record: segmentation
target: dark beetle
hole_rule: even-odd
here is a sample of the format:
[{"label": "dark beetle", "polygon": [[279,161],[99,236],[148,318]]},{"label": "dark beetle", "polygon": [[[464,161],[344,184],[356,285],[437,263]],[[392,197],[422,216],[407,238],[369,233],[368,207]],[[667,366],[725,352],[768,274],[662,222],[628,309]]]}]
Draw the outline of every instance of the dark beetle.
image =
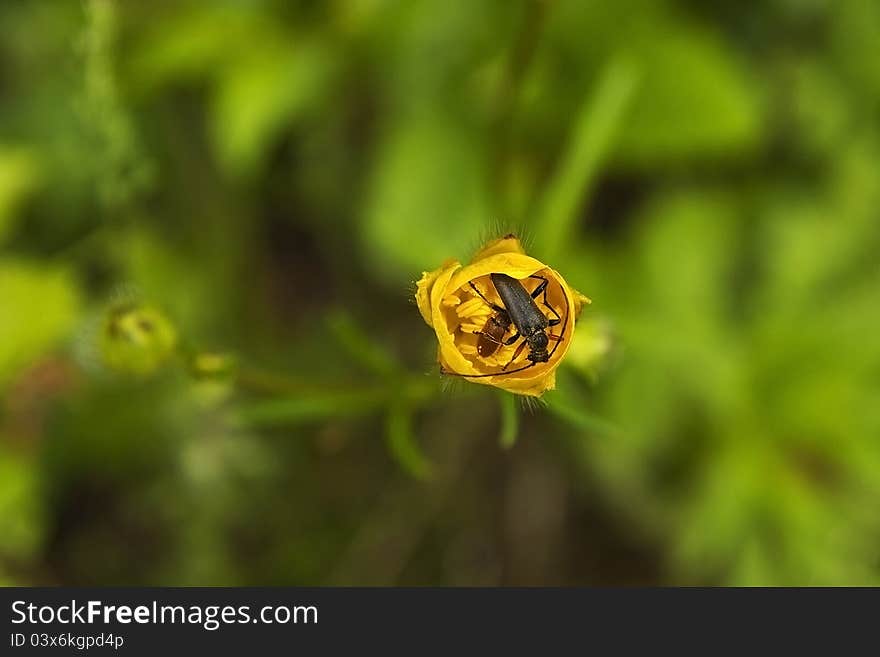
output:
[{"label": "dark beetle", "polygon": [[484,358],[490,357],[498,350],[500,346],[506,343],[504,337],[511,325],[511,320],[509,314],[504,310],[498,310],[488,318],[484,326],[481,331],[477,332],[480,336],[477,345],[477,351],[480,356]]},{"label": "dark beetle", "polygon": [[[487,320],[484,330],[479,332],[480,338],[477,345],[478,354],[482,357],[491,356],[502,345],[513,345],[517,340],[522,340],[510,360],[501,370],[505,371],[517,359],[525,346],[529,347],[527,358],[531,363],[528,367],[540,362],[547,362],[551,356],[547,348],[551,338],[560,341],[562,336],[548,335],[547,328],[558,325],[562,321],[557,311],[548,303],[546,298],[548,282],[546,278],[535,275],[530,277],[541,281],[534,291],[530,294],[519,280],[502,273],[491,273],[490,277],[503,303],[503,308],[488,300],[472,281],[468,284],[496,313]],[[555,317],[549,318],[541,311],[535,301],[541,295],[543,304]],[[509,339],[502,339],[512,322],[517,332]]]}]

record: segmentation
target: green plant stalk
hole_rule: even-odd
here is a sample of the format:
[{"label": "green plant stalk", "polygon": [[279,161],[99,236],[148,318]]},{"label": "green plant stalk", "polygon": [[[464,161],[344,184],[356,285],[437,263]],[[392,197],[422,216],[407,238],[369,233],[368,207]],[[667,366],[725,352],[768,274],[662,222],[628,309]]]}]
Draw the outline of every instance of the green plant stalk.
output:
[{"label": "green plant stalk", "polygon": [[575,123],[568,148],[540,203],[535,228],[538,251],[541,255],[551,261],[559,256],[565,243],[570,239],[576,222],[577,214],[613,144],[614,138],[637,87],[637,74],[634,65],[625,58],[619,57],[610,62],[602,73],[593,93],[583,104]]},{"label": "green plant stalk", "polygon": [[504,449],[509,449],[513,447],[517,440],[519,428],[519,420],[516,397],[512,394],[503,391],[498,394],[500,414],[500,421],[499,444]]}]

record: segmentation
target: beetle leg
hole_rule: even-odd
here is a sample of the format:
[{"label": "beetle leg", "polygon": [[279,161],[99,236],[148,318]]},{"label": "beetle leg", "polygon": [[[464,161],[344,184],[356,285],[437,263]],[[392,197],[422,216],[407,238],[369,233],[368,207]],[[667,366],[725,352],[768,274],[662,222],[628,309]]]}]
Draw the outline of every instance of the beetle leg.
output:
[{"label": "beetle leg", "polygon": [[537,279],[542,281],[531,294],[532,298],[537,299],[539,295],[543,294],[542,299],[542,304],[554,314],[555,318],[548,320],[548,326],[555,326],[562,322],[559,314],[549,303],[547,299],[547,289],[549,282],[545,277],[534,275],[529,277]]},{"label": "beetle leg", "polygon": [[469,285],[484,302],[494,310],[497,312],[506,312],[506,309],[495,304],[488,299],[477,287],[473,282],[474,281],[469,281]]},{"label": "beetle leg", "polygon": [[520,336],[519,332],[516,332],[512,337],[506,340],[505,339],[503,343],[505,346],[509,346],[515,343],[520,337]]},{"label": "beetle leg", "polygon": [[510,360],[507,364],[502,367],[502,371],[506,371],[509,366],[518,358],[524,348],[527,344],[526,340],[523,340],[517,348],[514,353]]}]

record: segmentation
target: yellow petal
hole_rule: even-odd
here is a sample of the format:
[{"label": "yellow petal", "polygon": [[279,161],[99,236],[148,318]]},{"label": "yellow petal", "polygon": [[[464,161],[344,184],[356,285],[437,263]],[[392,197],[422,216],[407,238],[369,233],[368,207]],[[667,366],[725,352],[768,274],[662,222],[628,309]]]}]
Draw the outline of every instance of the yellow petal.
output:
[{"label": "yellow petal", "polygon": [[415,299],[420,312],[424,320],[429,326],[433,326],[432,319],[433,313],[430,300],[431,291],[438,278],[443,274],[460,266],[457,261],[450,259],[445,262],[440,268],[431,272],[423,272],[422,278],[417,283]]},{"label": "yellow petal", "polygon": [[472,262],[482,259],[491,255],[495,255],[501,253],[515,253],[524,254],[525,252],[519,239],[514,234],[509,234],[504,237],[490,241],[479,251],[473,257]]},{"label": "yellow petal", "polygon": [[450,290],[452,291],[467,285],[469,281],[494,273],[504,273],[514,278],[521,279],[527,278],[541,270],[547,266],[532,257],[519,253],[498,253],[475,261],[459,269],[450,282]]}]

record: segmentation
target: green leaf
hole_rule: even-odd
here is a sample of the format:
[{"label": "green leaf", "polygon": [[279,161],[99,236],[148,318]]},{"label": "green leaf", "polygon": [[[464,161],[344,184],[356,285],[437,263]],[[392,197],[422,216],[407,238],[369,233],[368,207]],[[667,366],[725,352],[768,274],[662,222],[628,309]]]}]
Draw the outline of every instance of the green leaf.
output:
[{"label": "green leaf", "polygon": [[630,112],[625,118],[616,152],[616,163],[625,167],[654,168],[693,159],[720,158],[728,159],[752,152],[760,141],[762,128],[761,101],[745,67],[725,44],[711,33],[694,28],[667,30],[657,29],[651,38],[636,46],[636,56],[642,81]]},{"label": "green leaf", "polygon": [[330,332],[340,345],[351,357],[353,361],[358,363],[368,370],[378,375],[389,377],[400,373],[400,368],[393,355],[382,345],[365,332],[348,311],[340,309],[329,314],[326,321]]},{"label": "green leaf", "polygon": [[412,429],[412,411],[401,404],[394,404],[389,411],[386,426],[388,446],[392,454],[403,469],[415,478],[423,480],[430,478],[432,474],[431,464],[421,450]]},{"label": "green leaf", "polygon": [[0,244],[6,238],[13,229],[19,205],[35,188],[38,182],[38,173],[36,164],[32,156],[27,151],[0,148]]},{"label": "green leaf", "polygon": [[159,16],[140,33],[140,39],[129,61],[129,78],[136,81],[142,91],[153,92],[164,85],[202,79],[220,70],[241,51],[246,43],[259,35],[265,38],[266,33],[257,16],[241,5],[235,7],[226,3],[202,5]]},{"label": "green leaf", "polygon": [[41,492],[35,467],[28,461],[5,451],[0,451],[0,555],[17,560],[26,559],[32,555],[41,539],[43,530],[41,508]]},{"label": "green leaf", "polygon": [[375,390],[326,392],[306,391],[294,398],[279,398],[243,404],[237,414],[239,421],[248,426],[277,426],[294,425],[323,419],[356,416],[374,410],[386,400],[388,395],[386,391],[379,389]]},{"label": "green leaf", "polygon": [[598,437],[619,439],[623,436],[621,429],[613,423],[594,413],[581,395],[577,391],[577,382],[572,373],[565,368],[561,368],[557,373],[557,389],[547,393],[542,400],[549,412],[577,429]]},{"label": "green leaf", "polygon": [[23,261],[0,260],[0,301],[2,308],[0,315],[0,386],[6,383],[18,369],[26,366],[53,348],[58,342],[69,334],[76,320],[79,307],[79,296],[77,286],[67,270]]},{"label": "green leaf", "polygon": [[227,170],[236,175],[248,175],[255,170],[267,148],[302,112],[320,102],[331,69],[328,52],[317,43],[300,42],[296,44],[251,44],[247,55],[225,69],[221,75],[212,110],[212,133],[219,160]]},{"label": "green leaf", "polygon": [[576,117],[567,149],[544,195],[535,225],[539,253],[550,260],[555,259],[574,231],[578,211],[612,146],[637,85],[637,73],[631,62],[618,57],[606,66],[594,89],[588,96]]},{"label": "green leaf", "polygon": [[482,225],[489,214],[478,138],[441,115],[428,114],[404,121],[387,137],[379,152],[363,223],[363,240],[376,272],[391,277],[399,284],[401,276],[414,280],[420,272],[439,267],[444,260],[457,255],[464,257],[474,246],[473,226]]}]

